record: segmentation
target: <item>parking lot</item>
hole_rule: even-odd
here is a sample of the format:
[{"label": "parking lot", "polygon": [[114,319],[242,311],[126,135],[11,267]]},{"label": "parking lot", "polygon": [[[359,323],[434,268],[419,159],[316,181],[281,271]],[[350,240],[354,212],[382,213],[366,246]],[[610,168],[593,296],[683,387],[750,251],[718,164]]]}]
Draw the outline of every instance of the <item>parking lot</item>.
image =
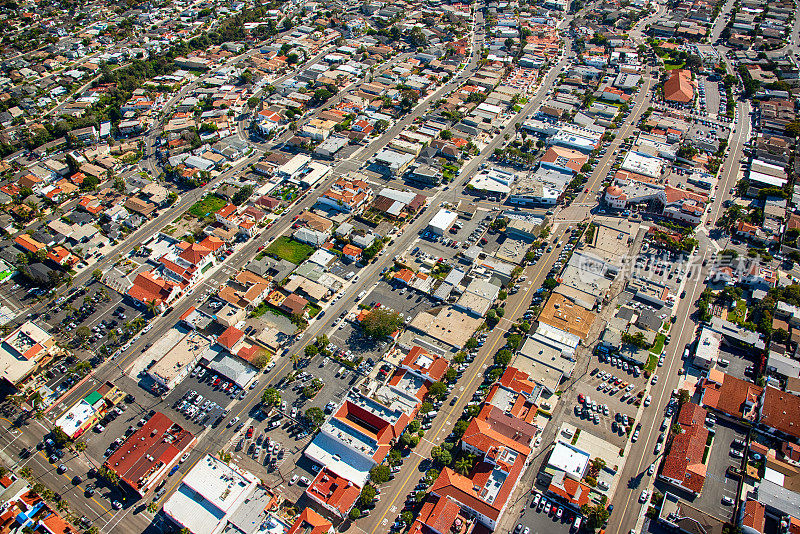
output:
[{"label": "parking lot", "polygon": [[717,364],[717,368],[726,373],[737,378],[748,381],[752,381],[755,377],[752,370],[759,363],[756,359],[752,358],[753,354],[740,350],[728,345],[724,344],[720,346],[719,355],[720,359],[730,362],[726,365]]},{"label": "parking lot", "polygon": [[[220,417],[224,417],[234,404],[239,401],[247,390],[243,390],[226,379],[209,370],[200,367],[198,373],[185,379],[170,392],[166,399],[166,404],[181,414],[181,420],[187,424],[187,428],[193,427],[199,429],[213,425]],[[219,424],[224,423],[221,419]],[[189,425],[190,421],[194,425]]]},{"label": "parking lot", "polygon": [[551,507],[548,514],[546,505],[542,505],[542,498],[540,497],[536,506],[532,506],[535,500],[534,496],[528,493],[524,497],[528,500],[516,524],[522,524],[521,532],[515,532],[515,534],[522,534],[526,526],[529,530],[529,534],[566,534],[572,531],[571,529],[575,516],[575,512],[564,508],[560,519],[556,517],[557,513],[557,507]]},{"label": "parking lot", "polygon": [[132,335],[133,331],[130,326],[143,312],[123,299],[122,295],[98,282],[92,281],[84,288],[75,291],[68,297],[61,297],[54,302],[53,311],[42,315],[42,320],[53,327],[63,341],[74,343],[74,353],[83,359],[103,352],[102,346],[107,346],[109,354],[115,345],[121,344],[128,335]]},{"label": "parking lot", "polygon": [[485,233],[492,217],[491,213],[485,210],[478,210],[472,218],[466,219],[459,216],[450,231],[441,236],[427,232],[423,232],[418,240],[414,243],[414,247],[419,247],[419,262],[422,255],[426,254],[435,260],[441,258],[452,264],[449,260],[453,258],[470,246],[479,243],[482,237],[487,237]]},{"label": "parking lot", "polygon": [[[641,372],[633,366],[615,358],[617,365],[611,360],[590,365],[590,375],[576,385],[567,398],[568,403],[572,405],[571,413],[573,419],[569,422],[621,448],[625,445],[627,439],[625,417],[629,418],[627,426],[635,427],[634,418],[638,408],[638,403],[644,401],[645,397],[641,395],[646,387],[646,380]],[[583,409],[592,403],[597,409]],[[627,364],[628,370],[624,370]]]}]

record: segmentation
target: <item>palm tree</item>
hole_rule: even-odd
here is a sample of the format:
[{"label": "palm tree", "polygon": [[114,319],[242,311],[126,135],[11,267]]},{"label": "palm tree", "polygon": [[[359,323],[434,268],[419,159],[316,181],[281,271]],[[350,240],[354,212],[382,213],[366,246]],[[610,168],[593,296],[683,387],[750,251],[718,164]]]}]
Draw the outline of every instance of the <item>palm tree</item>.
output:
[{"label": "palm tree", "polygon": [[465,476],[469,474],[473,463],[470,457],[470,456],[463,456],[456,461],[455,466],[455,471]]},{"label": "palm tree", "polygon": [[301,358],[300,354],[297,352],[295,352],[291,354],[290,359],[292,362],[294,367],[296,367],[299,362]]},{"label": "palm tree", "polygon": [[158,307],[155,300],[151,300],[146,303],[147,312],[154,316],[157,315],[158,309]]}]

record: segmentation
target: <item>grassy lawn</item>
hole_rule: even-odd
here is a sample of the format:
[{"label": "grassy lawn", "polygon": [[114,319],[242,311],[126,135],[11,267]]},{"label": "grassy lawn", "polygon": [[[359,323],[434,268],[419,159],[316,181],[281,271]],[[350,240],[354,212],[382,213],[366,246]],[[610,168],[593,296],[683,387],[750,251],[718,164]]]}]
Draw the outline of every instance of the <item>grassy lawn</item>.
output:
[{"label": "grassy lawn", "polygon": [[652,353],[659,354],[661,353],[664,347],[666,337],[663,333],[659,333],[656,338],[653,346],[650,350]]},{"label": "grassy lawn", "polygon": [[658,359],[658,355],[649,352],[647,364],[644,366],[644,370],[651,372],[655,370],[657,366]]},{"label": "grassy lawn", "polygon": [[740,325],[746,321],[747,314],[747,310],[746,301],[742,299],[742,300],[737,301],[736,305],[734,309],[729,311],[727,319],[731,322],[735,323]]},{"label": "grassy lawn", "polygon": [[313,303],[308,302],[307,306],[309,317],[314,317],[321,311],[321,307]]},{"label": "grassy lawn", "polygon": [[285,236],[281,236],[274,241],[266,250],[267,253],[275,257],[286,260],[298,265],[307,259],[314,252],[314,248],[309,245],[299,242]]},{"label": "grassy lawn", "polygon": [[189,213],[194,216],[200,218],[206,217],[207,215],[212,214],[218,211],[226,205],[227,201],[215,195],[208,195],[196,203],[189,209]]},{"label": "grassy lawn", "polygon": [[664,68],[668,71],[672,70],[681,69],[685,66],[685,62],[673,63],[668,60],[666,60],[664,64]]}]

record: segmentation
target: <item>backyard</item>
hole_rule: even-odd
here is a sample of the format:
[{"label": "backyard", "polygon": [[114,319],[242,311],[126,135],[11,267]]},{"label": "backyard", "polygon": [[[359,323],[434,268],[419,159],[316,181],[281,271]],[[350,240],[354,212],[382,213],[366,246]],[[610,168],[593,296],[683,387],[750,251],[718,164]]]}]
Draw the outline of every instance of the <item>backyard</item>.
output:
[{"label": "backyard", "polygon": [[314,252],[314,248],[309,245],[299,242],[285,236],[281,236],[274,241],[265,251],[269,255],[279,259],[284,259],[298,265],[307,259]]},{"label": "backyard", "polygon": [[190,214],[198,218],[203,218],[216,212],[223,208],[228,202],[224,199],[213,194],[206,196],[193,205],[189,210]]}]

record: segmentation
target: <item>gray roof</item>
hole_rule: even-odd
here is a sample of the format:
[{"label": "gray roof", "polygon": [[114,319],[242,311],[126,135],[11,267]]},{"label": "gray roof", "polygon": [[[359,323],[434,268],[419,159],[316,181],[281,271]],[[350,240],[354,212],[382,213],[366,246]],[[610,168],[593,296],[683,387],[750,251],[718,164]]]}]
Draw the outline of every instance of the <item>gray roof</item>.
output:
[{"label": "gray roof", "polygon": [[757,500],[766,506],[769,510],[778,512],[782,515],[790,515],[794,517],[800,516],[800,495],[766,479],[762,479],[761,483],[756,490],[757,496]]},{"label": "gray roof", "polygon": [[799,378],[800,376],[800,362],[787,357],[774,351],[770,351],[767,361],[767,369],[772,371],[781,376]]},{"label": "gray roof", "polygon": [[207,351],[203,358],[210,359],[209,363],[207,367],[231,380],[244,389],[254,377],[258,374],[258,370],[251,365],[229,354],[226,349],[217,344],[213,344]]}]

